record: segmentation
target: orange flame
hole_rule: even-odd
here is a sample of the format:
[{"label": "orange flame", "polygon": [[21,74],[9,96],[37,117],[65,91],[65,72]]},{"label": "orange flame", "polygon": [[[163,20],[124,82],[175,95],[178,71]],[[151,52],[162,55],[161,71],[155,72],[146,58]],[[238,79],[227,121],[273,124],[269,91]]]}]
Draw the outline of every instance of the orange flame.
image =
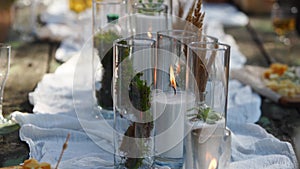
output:
[{"label": "orange flame", "polygon": [[151,32],[147,32],[147,36],[151,39],[153,37]]},{"label": "orange flame", "polygon": [[170,66],[170,83],[173,89],[174,89],[174,93],[176,94],[176,83],[175,78],[174,71],[172,66]]},{"label": "orange flame", "polygon": [[213,158],[210,163],[208,169],[216,169],[217,167],[217,160],[214,158]]}]

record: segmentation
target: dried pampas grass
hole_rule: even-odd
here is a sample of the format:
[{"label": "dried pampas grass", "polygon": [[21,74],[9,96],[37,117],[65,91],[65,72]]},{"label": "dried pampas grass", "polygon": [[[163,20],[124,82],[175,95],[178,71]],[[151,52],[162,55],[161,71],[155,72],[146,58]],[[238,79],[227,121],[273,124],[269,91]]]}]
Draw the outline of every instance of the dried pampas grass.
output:
[{"label": "dried pampas grass", "polygon": [[203,27],[203,23],[205,15],[206,14],[201,11],[202,7],[202,0],[194,0],[191,8],[190,9],[186,18],[186,22],[187,21],[191,23],[197,27],[198,29],[197,33],[201,36],[202,35]]},{"label": "dried pampas grass", "polygon": [[[192,51],[192,54],[196,56],[193,57],[193,66],[192,66],[194,70],[192,70],[195,77],[196,83],[197,83],[199,92],[205,92],[206,88],[207,81],[209,76],[207,68],[202,59],[204,59],[199,56],[201,54],[193,53],[196,51]],[[185,20],[192,24],[197,28],[197,34],[199,39],[202,39],[203,23],[205,15],[206,14],[201,11],[202,7],[202,0],[194,0],[191,8],[189,9],[188,14]]]}]

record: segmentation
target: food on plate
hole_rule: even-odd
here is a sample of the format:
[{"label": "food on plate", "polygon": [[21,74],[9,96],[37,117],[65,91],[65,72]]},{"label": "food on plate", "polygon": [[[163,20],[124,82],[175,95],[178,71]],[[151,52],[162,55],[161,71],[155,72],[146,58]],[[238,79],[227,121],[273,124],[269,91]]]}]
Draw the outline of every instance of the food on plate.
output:
[{"label": "food on plate", "polygon": [[272,63],[268,69],[264,71],[263,76],[264,81],[266,86],[272,90],[278,93],[283,96],[294,97],[298,95],[300,95],[300,79],[299,74],[296,73],[296,68],[292,67],[289,67],[288,65],[277,63]]},{"label": "food on plate", "polygon": [[22,166],[23,169],[51,169],[51,165],[49,163],[43,162],[39,163],[37,160],[32,158],[32,159],[25,160],[23,165]]}]

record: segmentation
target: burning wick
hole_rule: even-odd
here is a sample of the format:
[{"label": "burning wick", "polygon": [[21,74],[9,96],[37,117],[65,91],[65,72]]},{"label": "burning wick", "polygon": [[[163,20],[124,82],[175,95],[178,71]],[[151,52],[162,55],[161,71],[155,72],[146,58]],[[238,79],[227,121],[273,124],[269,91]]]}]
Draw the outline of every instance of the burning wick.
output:
[{"label": "burning wick", "polygon": [[172,87],[174,91],[174,95],[176,95],[176,83],[175,78],[174,71],[171,65],[170,67],[170,81],[171,87]]},{"label": "burning wick", "polygon": [[208,169],[216,169],[217,167],[217,160],[214,158],[213,158],[210,163]]}]

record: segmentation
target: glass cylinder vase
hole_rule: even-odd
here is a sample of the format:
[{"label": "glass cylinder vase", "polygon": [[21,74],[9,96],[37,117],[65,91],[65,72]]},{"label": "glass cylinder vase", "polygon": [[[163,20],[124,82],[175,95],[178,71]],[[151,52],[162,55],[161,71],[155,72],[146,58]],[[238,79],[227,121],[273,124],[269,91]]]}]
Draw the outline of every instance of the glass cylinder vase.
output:
[{"label": "glass cylinder vase", "polygon": [[[208,36],[198,37],[197,33],[183,30],[169,30],[165,31],[159,31],[157,34],[157,39],[156,82],[154,86],[156,90],[155,105],[155,115],[159,117],[155,121],[156,130],[155,149],[156,154],[155,159],[155,164],[159,166],[167,166],[173,168],[180,168],[183,166],[184,154],[183,140],[185,135],[184,128],[184,114],[186,114],[186,107],[192,108],[194,103],[193,98],[195,98],[194,94],[185,90],[186,75],[186,70],[187,48],[189,43],[201,38],[205,41],[215,42],[218,39]],[[186,100],[186,95],[192,100]]]},{"label": "glass cylinder vase", "polygon": [[188,47],[187,63],[186,65],[187,73],[186,90],[195,94],[195,100],[194,107],[188,110],[186,117],[186,129],[187,135],[185,148],[186,152],[186,167],[198,169],[207,168],[222,168],[221,164],[227,164],[220,159],[222,152],[226,126],[226,119],[227,101],[229,69],[230,47],[229,45],[219,43],[191,42]]},{"label": "glass cylinder vase", "polygon": [[126,2],[123,0],[93,0],[93,44],[94,48],[93,57],[93,74],[94,80],[93,87],[95,92],[96,110],[96,116],[101,116],[104,118],[113,118],[112,109],[113,111],[112,90],[113,63],[113,41],[122,37],[126,37],[128,35],[128,31],[126,22],[126,18],[122,20],[119,17],[127,15]]},{"label": "glass cylinder vase", "polygon": [[115,114],[114,123],[114,160],[115,168],[126,169],[137,168],[149,168],[153,165],[154,151],[154,118],[151,106],[151,96],[154,80],[154,70],[155,43],[154,39],[129,37],[115,41],[114,46],[114,86],[114,110]]}]

